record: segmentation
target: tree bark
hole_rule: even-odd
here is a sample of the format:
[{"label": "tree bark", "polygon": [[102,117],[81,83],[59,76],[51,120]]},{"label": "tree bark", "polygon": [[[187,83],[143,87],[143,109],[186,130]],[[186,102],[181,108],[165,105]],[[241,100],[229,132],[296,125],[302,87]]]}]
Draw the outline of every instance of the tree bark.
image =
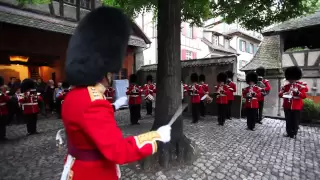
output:
[{"label": "tree bark", "polygon": [[[157,130],[160,126],[168,124],[171,118],[181,103],[181,70],[180,51],[181,35],[180,37],[181,29],[181,0],[158,0],[158,47],[157,90],[157,97],[155,113],[155,120],[151,130]],[[142,165],[144,168],[149,167],[155,164],[154,161],[158,161],[161,166],[167,168],[176,162],[191,162],[195,154],[194,144],[183,134],[183,122],[180,116],[172,126],[171,142],[166,144],[159,143],[158,152],[157,154],[144,160]]]}]

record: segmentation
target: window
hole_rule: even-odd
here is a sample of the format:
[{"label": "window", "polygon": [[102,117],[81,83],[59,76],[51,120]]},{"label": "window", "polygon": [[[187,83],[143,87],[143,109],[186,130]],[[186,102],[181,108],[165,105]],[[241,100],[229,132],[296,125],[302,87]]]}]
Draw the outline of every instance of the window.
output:
[{"label": "window", "polygon": [[186,51],[186,60],[193,59],[192,54],[192,52],[187,50]]},{"label": "window", "polygon": [[218,43],[219,41],[217,36],[213,35],[212,38],[212,42],[214,45],[218,45]]},{"label": "window", "polygon": [[254,45],[253,48],[253,53],[255,54],[257,51],[257,45]]},{"label": "window", "polygon": [[239,43],[239,50],[243,52],[246,52],[246,42],[242,40],[240,40]]},{"label": "window", "polygon": [[186,36],[190,38],[193,38],[193,28],[191,27],[187,24],[186,25]]},{"label": "window", "polygon": [[228,48],[229,48],[229,43],[228,39],[225,39],[225,46],[223,47]]},{"label": "window", "polygon": [[219,45],[224,46],[224,37],[223,36],[219,36]]},{"label": "window", "polygon": [[253,44],[251,43],[247,43],[246,53],[247,52],[252,54],[253,52]]}]

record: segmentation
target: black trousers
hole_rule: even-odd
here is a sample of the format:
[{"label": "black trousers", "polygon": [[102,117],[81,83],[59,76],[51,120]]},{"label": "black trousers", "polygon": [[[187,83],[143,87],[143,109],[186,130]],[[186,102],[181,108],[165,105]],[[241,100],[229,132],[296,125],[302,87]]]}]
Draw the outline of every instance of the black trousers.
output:
[{"label": "black trousers", "polygon": [[206,108],[205,103],[204,101],[201,101],[200,104],[199,108],[200,107],[199,111],[200,109],[200,115],[203,117],[205,117]]},{"label": "black trousers", "polygon": [[256,120],[258,111],[258,108],[247,108],[247,125],[248,129],[253,130],[255,127]]},{"label": "black trousers", "polygon": [[61,100],[56,100],[56,109],[58,117],[59,119],[61,116],[61,106],[62,108],[61,104]]},{"label": "black trousers", "polygon": [[200,103],[192,103],[192,121],[193,123],[197,123],[199,120],[199,109]]},{"label": "black trousers", "polygon": [[220,125],[224,125],[226,118],[227,113],[227,109],[228,105],[226,104],[217,104],[218,112],[218,124]]},{"label": "black trousers", "polygon": [[286,131],[289,137],[293,137],[297,135],[298,131],[299,124],[301,115],[301,111],[299,110],[285,110],[284,113],[285,111],[286,127]]},{"label": "black trousers", "polygon": [[37,123],[38,117],[37,113],[33,113],[35,114],[25,114],[24,117],[26,121],[27,131],[29,134],[33,134],[37,132]]},{"label": "black trousers", "polygon": [[264,105],[264,101],[258,101],[259,105],[259,107],[256,121],[259,122],[261,122],[263,117],[263,111]]},{"label": "black trousers", "polygon": [[233,100],[229,100],[228,102],[226,116],[227,119],[231,119],[231,109]]},{"label": "black trousers", "polygon": [[130,114],[130,118],[131,124],[138,124],[140,113],[140,104],[131,104],[133,105],[129,105]]},{"label": "black trousers", "polygon": [[1,115],[0,118],[0,139],[2,139],[6,137],[6,127],[8,123],[8,115]]},{"label": "black trousers", "polygon": [[147,100],[146,105],[147,114],[150,115],[152,114],[152,101],[148,101]]}]

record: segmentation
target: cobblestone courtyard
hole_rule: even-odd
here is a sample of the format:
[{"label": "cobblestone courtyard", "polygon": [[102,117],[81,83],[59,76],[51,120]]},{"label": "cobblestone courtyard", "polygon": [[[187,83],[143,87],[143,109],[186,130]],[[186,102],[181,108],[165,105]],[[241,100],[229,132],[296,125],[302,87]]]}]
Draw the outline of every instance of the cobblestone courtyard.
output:
[{"label": "cobblestone courtyard", "polygon": [[[285,129],[285,125],[284,121],[269,119],[265,119],[263,125],[258,125],[255,132],[246,131],[246,125],[245,120],[234,119],[226,122],[225,127],[217,126],[216,117],[206,117],[206,119],[195,125],[191,124],[187,117],[185,120],[185,132],[187,136],[196,142],[200,151],[200,155],[192,166],[185,166],[157,172],[156,174],[143,172],[139,170],[129,168],[133,166],[122,166],[122,179],[129,180],[165,180],[169,180],[232,179],[250,179],[257,180],[262,179],[266,180],[283,179],[320,180],[320,128],[314,127],[301,127],[297,140],[281,137]],[[55,134],[58,129],[62,128],[62,124],[60,120],[52,119],[40,120],[38,126],[41,133],[34,136],[26,137],[25,126],[21,125],[10,126],[8,129],[8,138],[13,139],[4,144],[0,144],[0,180],[58,180],[62,170],[65,149],[60,153],[55,146]],[[144,116],[140,126],[128,126],[129,122],[128,110],[122,110],[121,115],[117,114],[118,123],[125,135],[133,135],[149,130],[153,122]]]}]

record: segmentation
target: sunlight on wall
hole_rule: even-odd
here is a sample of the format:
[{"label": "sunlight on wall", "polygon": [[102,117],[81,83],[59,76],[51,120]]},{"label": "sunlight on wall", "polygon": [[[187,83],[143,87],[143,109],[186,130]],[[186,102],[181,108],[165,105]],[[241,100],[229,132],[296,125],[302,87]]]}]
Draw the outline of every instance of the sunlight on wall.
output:
[{"label": "sunlight on wall", "polygon": [[55,72],[57,71],[53,68],[46,66],[41,66],[40,69],[40,76],[42,77],[43,81],[47,82],[47,81],[51,79],[51,76],[53,72]]},{"label": "sunlight on wall", "polygon": [[[20,78],[18,79],[22,80],[29,77],[29,74],[28,67],[23,65],[0,65],[0,71],[2,76],[4,76],[5,81],[7,81],[9,80],[11,76],[16,76],[13,74],[19,74],[19,77],[16,78]],[[17,73],[12,73],[15,72]]]}]

